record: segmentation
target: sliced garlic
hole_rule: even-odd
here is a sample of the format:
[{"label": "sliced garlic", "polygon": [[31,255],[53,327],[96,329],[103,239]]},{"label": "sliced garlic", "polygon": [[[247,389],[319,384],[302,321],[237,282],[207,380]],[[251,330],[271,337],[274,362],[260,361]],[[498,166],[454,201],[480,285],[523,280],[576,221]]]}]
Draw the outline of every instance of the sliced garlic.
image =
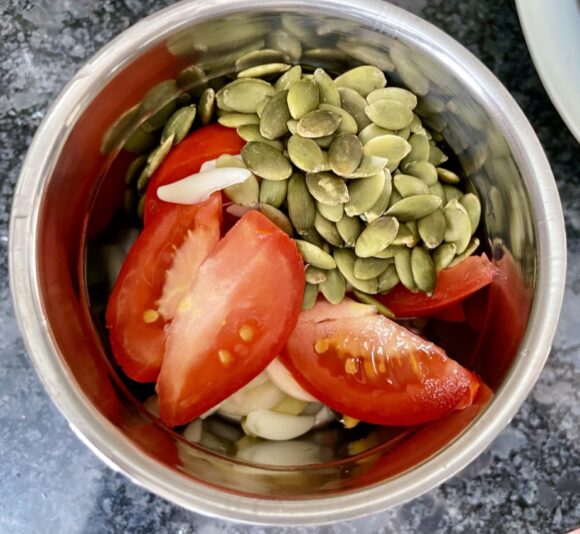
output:
[{"label": "sliced garlic", "polygon": [[291,397],[308,402],[315,402],[318,400],[315,398],[302,388],[283,364],[278,358],[275,358],[266,369],[266,372],[271,381],[281,390]]},{"label": "sliced garlic", "polygon": [[335,420],[335,416],[332,410],[326,406],[323,406],[320,410],[315,417],[315,426],[318,427],[322,426]]},{"label": "sliced garlic", "polygon": [[183,436],[190,442],[199,442],[201,438],[202,434],[202,421],[199,419],[197,419],[187,425],[183,432]]},{"label": "sliced garlic", "polygon": [[242,427],[247,434],[271,440],[277,441],[293,439],[306,433],[314,427],[315,421],[315,416],[293,416],[262,409],[250,412],[242,423]]},{"label": "sliced garlic", "polygon": [[285,394],[270,381],[267,381],[257,386],[250,388],[245,387],[235,393],[222,403],[219,410],[227,415],[244,416],[253,411],[261,409],[268,410],[274,407],[282,401]]}]

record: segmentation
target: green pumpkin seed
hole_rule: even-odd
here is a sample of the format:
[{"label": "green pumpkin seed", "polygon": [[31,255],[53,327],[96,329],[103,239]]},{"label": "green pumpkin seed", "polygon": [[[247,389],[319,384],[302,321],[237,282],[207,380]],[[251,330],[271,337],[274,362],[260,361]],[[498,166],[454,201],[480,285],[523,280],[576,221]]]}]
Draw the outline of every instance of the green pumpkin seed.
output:
[{"label": "green pumpkin seed", "polygon": [[200,96],[207,87],[208,80],[206,75],[202,68],[195,65],[191,65],[180,72],[176,79],[177,87],[182,90],[191,92],[196,96]]},{"label": "green pumpkin seed", "polygon": [[281,63],[270,63],[251,67],[240,72],[237,75],[239,79],[248,78],[260,78],[272,76],[278,74],[284,73],[290,69],[291,65],[285,63]]},{"label": "green pumpkin seed", "polygon": [[190,130],[196,115],[196,105],[185,107],[178,110],[171,116],[163,129],[161,137],[161,142],[165,141],[171,134],[174,134],[174,144],[180,143]]},{"label": "green pumpkin seed", "polygon": [[425,182],[417,177],[405,174],[397,174],[393,179],[394,186],[403,198],[410,197],[416,195],[429,195],[429,188]]},{"label": "green pumpkin seed", "polygon": [[287,121],[287,125],[289,132],[293,135],[297,135],[297,131],[298,121],[294,120],[295,119],[291,119]]},{"label": "green pumpkin seed", "polygon": [[[373,257],[381,259],[393,259],[397,251],[404,247],[404,245],[397,245],[391,244],[385,249],[375,254]],[[408,228],[403,225],[401,225],[399,229],[403,228],[407,231],[409,231]]]},{"label": "green pumpkin seed", "polygon": [[362,223],[358,217],[350,217],[344,214],[336,224],[338,233],[344,241],[346,246],[350,247],[354,247],[363,229]]},{"label": "green pumpkin seed", "polygon": [[406,89],[395,87],[387,87],[375,90],[367,95],[367,102],[371,104],[379,100],[393,100],[398,102],[413,110],[417,104],[417,99],[416,95]]},{"label": "green pumpkin seed", "polygon": [[448,157],[444,154],[442,150],[435,145],[430,143],[430,151],[428,160],[432,165],[437,166],[447,161]]},{"label": "green pumpkin seed", "polygon": [[146,197],[146,195],[142,195],[139,199],[137,205],[137,215],[140,220],[143,220],[144,214],[144,209]]},{"label": "green pumpkin seed", "polygon": [[326,280],[321,283],[319,287],[320,291],[326,299],[326,300],[332,304],[340,304],[344,298],[346,290],[346,280],[337,268],[327,272]]},{"label": "green pumpkin seed", "polygon": [[378,313],[387,317],[391,319],[395,318],[395,314],[386,306],[376,299],[362,292],[355,289],[353,293],[359,302],[370,305],[374,306],[377,312]]},{"label": "green pumpkin seed", "polygon": [[455,256],[457,248],[455,243],[443,243],[433,251],[433,258],[436,271],[438,272],[448,267]]},{"label": "green pumpkin seed", "polygon": [[399,130],[408,126],[413,119],[413,112],[406,106],[397,101],[384,99],[378,100],[366,106],[365,111],[367,115],[373,123],[382,128],[393,130]]},{"label": "green pumpkin seed", "polygon": [[400,224],[396,237],[393,239],[392,244],[394,246],[403,246],[410,247],[414,246],[416,240],[413,232],[411,228],[405,224]]},{"label": "green pumpkin seed", "polygon": [[261,135],[260,131],[260,127],[257,125],[252,124],[239,127],[236,131],[241,138],[247,142],[255,141],[265,143],[277,149],[278,151],[283,152],[284,146],[281,141],[275,140],[271,140],[267,139]]},{"label": "green pumpkin seed", "polygon": [[384,214],[387,209],[392,192],[392,178],[390,173],[385,169],[385,180],[382,193],[379,198],[371,208],[365,211],[362,217],[368,223],[372,223]]},{"label": "green pumpkin seed", "polygon": [[303,301],[302,305],[302,309],[305,310],[311,309],[316,304],[318,293],[318,289],[317,285],[307,283],[305,286]]},{"label": "green pumpkin seed", "polygon": [[379,277],[386,269],[392,263],[392,259],[382,259],[372,257],[368,258],[357,258],[355,262],[354,271],[354,275],[361,280],[367,280]]},{"label": "green pumpkin seed", "polygon": [[366,100],[355,90],[345,87],[339,87],[339,92],[341,99],[341,107],[355,119],[358,131],[360,131],[370,124],[371,124],[371,121],[366,114],[365,111],[367,104]]},{"label": "green pumpkin seed", "polygon": [[136,128],[131,134],[123,146],[124,149],[129,152],[135,154],[141,154],[150,150],[157,144],[157,135],[153,133],[147,132],[140,128]]},{"label": "green pumpkin seed", "polygon": [[307,283],[312,284],[319,284],[325,281],[327,276],[327,271],[312,266],[308,266],[305,271],[305,278]]},{"label": "green pumpkin seed", "polygon": [[398,218],[400,221],[405,222],[419,219],[428,215],[442,205],[442,199],[436,196],[429,194],[423,194],[404,198],[397,202],[387,210],[386,214]]},{"label": "green pumpkin seed", "polygon": [[334,206],[327,205],[317,201],[316,204],[317,211],[325,218],[330,221],[336,223],[342,219],[344,212],[344,206],[341,204]]},{"label": "green pumpkin seed", "polygon": [[396,189],[393,189],[390,197],[389,202],[388,208],[390,208],[395,204],[404,198],[402,197],[401,196]]},{"label": "green pumpkin seed", "polygon": [[141,115],[153,114],[140,126],[144,131],[151,132],[163,127],[175,110],[176,105],[176,101],[179,91],[175,80],[165,80],[155,86],[146,93],[141,102],[139,109]]},{"label": "green pumpkin seed", "polygon": [[263,204],[268,204],[274,207],[278,208],[283,204],[286,199],[288,187],[288,180],[276,181],[263,179],[260,184],[259,202]]},{"label": "green pumpkin seed", "polygon": [[396,270],[400,281],[405,287],[413,292],[417,290],[417,286],[413,276],[411,261],[411,250],[407,248],[400,248],[394,256]]},{"label": "green pumpkin seed", "polygon": [[322,171],[325,165],[326,161],[325,155],[317,144],[311,139],[303,138],[297,135],[292,135],[288,140],[287,147],[288,155],[293,164],[300,169],[304,171],[314,173]]},{"label": "green pumpkin seed", "polygon": [[437,167],[437,174],[441,182],[445,184],[456,184],[460,182],[461,178],[455,173],[447,169],[441,167]]},{"label": "green pumpkin seed", "polygon": [[280,50],[284,52],[289,56],[290,60],[294,62],[298,61],[302,53],[302,46],[299,40],[293,35],[284,30],[280,29],[270,33],[267,38],[267,41],[269,48]]},{"label": "green pumpkin seed", "polygon": [[336,263],[332,256],[317,246],[313,244],[303,240],[296,239],[295,242],[299,251],[302,256],[304,261],[306,264],[326,270],[330,270],[336,268]]},{"label": "green pumpkin seed", "polygon": [[346,41],[337,43],[338,48],[364,64],[372,65],[383,71],[390,72],[394,70],[394,66],[387,52],[376,47],[358,42],[358,40],[348,39]]},{"label": "green pumpkin seed", "polygon": [[237,157],[227,154],[222,154],[217,158],[215,163],[217,168],[246,168],[244,162]]},{"label": "green pumpkin seed", "polygon": [[463,197],[463,193],[461,190],[454,186],[446,184],[442,184],[442,186],[447,202],[454,199],[459,200]]},{"label": "green pumpkin seed", "polygon": [[408,141],[411,135],[411,132],[410,127],[407,127],[396,131],[395,133],[400,137],[407,141]]},{"label": "green pumpkin seed", "polygon": [[260,120],[257,114],[231,113],[227,113],[218,117],[218,122],[222,125],[226,127],[233,128],[237,128],[246,125],[256,125],[260,123]]},{"label": "green pumpkin seed", "polygon": [[302,76],[302,67],[299,65],[295,65],[279,77],[274,86],[277,91],[287,91],[292,84],[300,80]]},{"label": "green pumpkin seed", "polygon": [[272,206],[268,204],[262,204],[258,210],[264,215],[279,228],[291,237],[294,234],[292,225],[289,219],[283,212]]},{"label": "green pumpkin seed", "polygon": [[344,175],[345,178],[354,179],[367,178],[376,174],[384,169],[387,162],[386,159],[373,156],[363,156],[360,164],[358,168],[353,171],[349,173]]},{"label": "green pumpkin seed", "polygon": [[472,234],[471,227],[471,221],[465,209],[457,199],[452,199],[444,207],[443,212],[445,217],[446,227],[444,235],[445,242],[455,242],[457,249],[457,254],[461,254],[467,248]]},{"label": "green pumpkin seed", "polygon": [[310,194],[306,185],[304,176],[299,173],[294,173],[288,182],[288,189],[287,198],[288,212],[291,222],[298,233],[302,235],[313,227],[316,213],[314,200]]},{"label": "green pumpkin seed", "polygon": [[429,186],[430,194],[438,196],[442,200],[442,204],[446,202],[446,197],[445,192],[442,185],[438,181],[437,183],[431,186]]},{"label": "green pumpkin seed", "polygon": [[134,185],[133,184],[144,169],[147,162],[147,155],[142,155],[135,158],[128,167],[125,177],[125,184],[128,186]]},{"label": "green pumpkin seed", "polygon": [[391,263],[386,269],[378,278],[378,290],[380,294],[384,294],[388,292],[397,285],[400,281],[397,272],[395,264]]},{"label": "green pumpkin seed", "polygon": [[393,217],[381,217],[366,227],[362,232],[356,242],[355,249],[356,255],[361,258],[367,258],[375,255],[389,246],[395,238],[399,229],[399,222]]},{"label": "green pumpkin seed", "polygon": [[314,80],[318,85],[320,93],[320,103],[340,107],[341,105],[341,99],[338,90],[331,77],[321,68],[317,68],[314,72],[313,76]]},{"label": "green pumpkin seed", "polygon": [[261,135],[267,139],[272,140],[278,139],[284,136],[288,133],[288,122],[291,118],[287,103],[287,99],[288,91],[280,91],[267,102],[262,112],[259,123]]},{"label": "green pumpkin seed", "polygon": [[337,133],[350,133],[355,134],[358,132],[358,128],[357,123],[354,117],[340,107],[329,104],[323,103],[319,107],[320,110],[330,111],[339,115],[343,118],[337,130]]},{"label": "green pumpkin seed", "polygon": [[308,173],[306,177],[306,184],[311,195],[319,202],[332,206],[343,204],[350,199],[348,189],[344,181],[331,173],[325,172],[320,173]]},{"label": "green pumpkin seed", "polygon": [[472,238],[469,244],[463,253],[458,255],[450,262],[448,266],[451,267],[457,265],[469,257],[476,251],[480,244],[479,238]]},{"label": "green pumpkin seed", "polygon": [[471,222],[471,226],[472,234],[476,231],[479,224],[480,219],[481,215],[481,204],[478,197],[473,193],[468,193],[459,199],[459,200],[465,209],[469,217]]},{"label": "green pumpkin seed", "polygon": [[345,213],[349,216],[357,216],[372,208],[379,199],[383,191],[386,179],[384,171],[380,171],[371,177],[350,181],[348,187],[348,192],[350,199],[345,205]]},{"label": "green pumpkin seed", "polygon": [[430,139],[431,138],[431,134],[423,127],[421,120],[418,115],[414,114],[413,119],[413,120],[409,126],[410,133],[419,133],[425,135]]},{"label": "green pumpkin seed", "polygon": [[257,142],[249,142],[241,149],[241,154],[245,164],[254,174],[263,178],[271,180],[286,180],[292,173],[292,167],[286,158],[277,150],[268,144]]},{"label": "green pumpkin seed", "polygon": [[360,140],[363,145],[365,145],[374,138],[387,135],[393,135],[395,132],[392,130],[388,130],[371,123],[361,130],[358,135]]},{"label": "green pumpkin seed", "polygon": [[333,252],[333,256],[339,271],[344,277],[354,288],[367,294],[376,294],[378,291],[378,283],[377,279],[365,280],[360,280],[355,277],[354,272],[354,268],[356,257],[353,251],[348,249],[340,249],[336,248]]},{"label": "green pumpkin seed", "polygon": [[229,199],[242,206],[253,206],[258,203],[259,193],[259,185],[258,181],[254,175],[250,175],[248,179],[241,183],[224,188],[224,192]]},{"label": "green pumpkin seed", "polygon": [[403,166],[403,169],[405,173],[416,177],[421,179],[427,186],[431,186],[437,184],[438,180],[436,168],[430,163],[426,161],[416,161]]},{"label": "green pumpkin seed", "polygon": [[250,68],[272,63],[284,63],[289,61],[289,57],[280,50],[268,48],[265,49],[253,50],[244,54],[237,59],[234,64],[236,72],[240,72]]},{"label": "green pumpkin seed", "polygon": [[[110,153],[119,144],[128,133],[133,131],[139,119],[139,104],[126,111],[118,118],[114,122],[105,133],[101,141],[100,152],[104,155]],[[147,147],[143,151],[147,150],[151,147]]]},{"label": "green pumpkin seed", "polygon": [[408,246],[410,247],[414,247],[415,246],[420,242],[421,238],[419,234],[418,229],[417,221],[410,221],[404,224],[410,231],[412,236],[412,240],[410,242]]},{"label": "green pumpkin seed", "polygon": [[153,151],[150,154],[147,159],[147,164],[137,183],[137,189],[139,193],[143,192],[145,190],[150,178],[159,167],[169,152],[173,144],[174,134],[172,134]]},{"label": "green pumpkin seed", "polygon": [[322,249],[326,252],[330,252],[330,247],[314,227],[311,227],[302,232],[298,232],[304,240]]},{"label": "green pumpkin seed", "polygon": [[370,156],[376,156],[384,158],[390,161],[399,161],[405,157],[411,150],[411,147],[409,143],[397,135],[383,135],[372,138],[364,146],[364,154]]},{"label": "green pumpkin seed", "polygon": [[445,218],[441,209],[437,209],[430,214],[418,220],[418,231],[421,238],[425,244],[429,249],[433,249],[439,246],[443,242],[446,224],[445,222]]},{"label": "green pumpkin seed", "polygon": [[373,91],[385,87],[387,82],[384,73],[376,67],[369,65],[363,65],[352,69],[338,76],[334,81],[335,85],[340,88],[349,88],[356,91],[364,97]]},{"label": "green pumpkin seed", "polygon": [[[328,135],[330,136],[326,136],[318,138],[313,139],[317,144],[320,148],[329,148],[331,144],[334,139],[334,135]],[[330,170],[330,167],[327,169],[325,170]]]},{"label": "green pumpkin seed", "polygon": [[361,142],[355,134],[349,133],[343,133],[336,136],[329,148],[328,154],[330,166],[333,172],[339,175],[344,175],[354,172],[360,165],[363,155],[363,148]]},{"label": "green pumpkin seed", "polygon": [[412,134],[409,139],[409,143],[411,146],[411,150],[407,156],[400,162],[404,165],[414,162],[419,161],[428,161],[430,147],[428,138],[422,134]]},{"label": "green pumpkin seed", "polygon": [[216,106],[216,94],[214,88],[207,88],[200,97],[199,104],[199,115],[201,123],[204,125],[208,124],[212,119],[215,112]]},{"label": "green pumpkin seed", "polygon": [[320,95],[318,85],[314,81],[304,78],[290,86],[287,98],[288,107],[291,115],[294,119],[299,120],[308,113],[315,110],[319,105]]},{"label": "green pumpkin seed", "polygon": [[342,117],[339,115],[330,111],[322,110],[315,110],[305,115],[299,122],[297,126],[297,132],[300,136],[308,138],[320,138],[334,134],[342,121]]},{"label": "green pumpkin seed", "polygon": [[265,97],[259,101],[256,107],[256,113],[261,119],[264,110],[268,103],[272,97],[268,96]]},{"label": "green pumpkin seed", "polygon": [[323,217],[322,215],[317,212],[315,218],[314,227],[323,238],[331,245],[339,247],[343,246],[343,242],[337,230],[335,223],[332,222]]},{"label": "green pumpkin seed", "polygon": [[436,273],[434,263],[431,257],[427,251],[421,247],[414,247],[411,253],[411,263],[412,275],[416,285],[423,292],[429,296],[431,296],[435,288],[436,280]]},{"label": "green pumpkin seed", "polygon": [[265,98],[273,97],[276,91],[270,84],[262,80],[256,79],[238,79],[228,84],[218,91],[216,95],[217,106],[221,109],[225,111],[241,113],[256,113],[258,104]]}]

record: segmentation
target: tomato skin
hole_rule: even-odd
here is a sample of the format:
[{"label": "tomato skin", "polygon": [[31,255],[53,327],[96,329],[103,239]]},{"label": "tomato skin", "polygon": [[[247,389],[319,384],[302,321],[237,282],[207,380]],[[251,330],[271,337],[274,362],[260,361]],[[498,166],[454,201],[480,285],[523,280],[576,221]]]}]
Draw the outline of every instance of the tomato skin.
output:
[{"label": "tomato skin", "polygon": [[469,257],[459,264],[451,268],[445,269],[438,273],[435,291],[431,297],[421,292],[414,293],[399,284],[385,295],[375,297],[394,312],[398,318],[428,316],[447,308],[451,305],[461,301],[478,290],[490,284],[499,270],[489,261],[486,255]]},{"label": "tomato skin", "polygon": [[161,419],[171,427],[189,422],[228,397],[258,375],[279,354],[296,324],[301,307],[305,282],[303,262],[294,242],[258,211],[248,211],[226,235],[198,270],[189,297],[188,306],[183,307],[167,329],[166,351],[157,385]]},{"label": "tomato skin", "polygon": [[204,162],[212,160],[223,154],[228,154],[232,155],[239,154],[246,142],[238,136],[235,129],[227,128],[219,124],[211,124],[196,130],[183,139],[180,143],[173,147],[159,168],[152,176],[146,191],[146,199],[144,209],[144,222],[145,226],[158,212],[175,205],[161,200],[156,196],[158,187],[169,184],[195,173],[199,172],[201,166]]},{"label": "tomato skin", "polygon": [[370,423],[399,426],[414,425],[437,419],[453,411],[470,405],[480,383],[474,375],[446,356],[442,349],[412,333],[383,316],[374,315],[314,321],[300,321],[290,337],[281,358],[283,362],[305,389],[322,402],[342,413]]},{"label": "tomato skin", "polygon": [[179,248],[189,229],[197,233],[204,246],[199,249],[209,252],[217,243],[219,239],[221,218],[221,196],[215,193],[206,202],[196,205],[177,205],[153,220],[140,234],[124,262],[108,302],[106,321],[113,353],[118,362],[129,377],[140,382],[150,382],[157,378],[163,357],[165,341],[164,327],[165,323],[161,316],[151,323],[146,323],[143,318],[143,313],[147,310],[156,310],[156,300],[161,296],[165,280],[165,273],[171,267],[175,251],[175,247]]}]

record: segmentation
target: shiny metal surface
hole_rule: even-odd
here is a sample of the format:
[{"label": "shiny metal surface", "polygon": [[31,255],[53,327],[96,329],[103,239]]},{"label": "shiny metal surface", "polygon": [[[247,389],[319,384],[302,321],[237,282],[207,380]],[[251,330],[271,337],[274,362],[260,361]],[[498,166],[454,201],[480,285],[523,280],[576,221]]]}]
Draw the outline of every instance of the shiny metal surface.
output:
[{"label": "shiny metal surface", "polygon": [[[18,318],[30,355],[49,393],[83,441],[109,464],[151,490],[187,508],[240,521],[281,524],[320,523],[347,519],[402,503],[441,483],[478,455],[510,420],[537,378],[547,356],[561,304],[565,266],[565,239],[560,205],[551,171],[536,136],[515,102],[486,68],[454,41],[430,25],[397,8],[381,2],[323,0],[314,6],[302,1],[224,1],[180,3],[132,27],[94,57],[68,85],[38,131],[25,162],[15,195],[11,227],[11,280]],[[479,351],[490,360],[480,371],[497,393],[485,412],[466,413],[463,418],[432,425],[410,437],[402,454],[389,435],[378,438],[378,448],[343,458],[332,456],[313,464],[278,467],[250,463],[188,443],[146,418],[134,397],[115,376],[89,314],[83,269],[86,241],[97,235],[109,222],[119,198],[111,186],[114,173],[102,173],[109,161],[98,152],[102,136],[116,117],[137,102],[152,84],[174,75],[191,62],[201,63],[216,76],[231,70],[231,61],[243,46],[253,46],[280,26],[299,33],[305,47],[329,47],[352,36],[382,52],[378,57],[390,80],[402,83],[422,95],[421,111],[454,152],[484,199],[485,228],[494,257],[508,280],[519,272],[509,312],[521,319],[505,344],[497,321],[503,317],[499,308]],[[330,70],[343,68],[342,61],[326,65]]]}]

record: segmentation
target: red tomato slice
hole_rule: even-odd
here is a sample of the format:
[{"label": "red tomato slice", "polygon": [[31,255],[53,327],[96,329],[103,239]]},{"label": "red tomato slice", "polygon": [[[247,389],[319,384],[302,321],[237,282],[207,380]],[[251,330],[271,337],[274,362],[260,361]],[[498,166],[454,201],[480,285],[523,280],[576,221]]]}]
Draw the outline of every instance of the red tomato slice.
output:
[{"label": "red tomato slice", "polygon": [[305,281],[303,262],[294,242],[258,211],[250,211],[232,228],[198,270],[194,284],[167,331],[166,351],[157,385],[161,418],[168,426],[176,426],[190,421],[225,399],[260,373],[282,349],[295,325],[301,308]]},{"label": "red tomato slice", "polygon": [[450,305],[440,310],[435,313],[433,317],[444,321],[453,322],[464,322],[466,319],[465,311],[461,302]]},{"label": "red tomato slice", "polygon": [[486,255],[470,257],[454,267],[445,269],[438,274],[435,291],[431,297],[421,292],[413,293],[400,284],[385,295],[375,297],[393,311],[398,318],[408,317],[429,316],[457,302],[461,301],[478,290],[490,284],[497,272],[497,268],[490,262]]},{"label": "red tomato slice", "polygon": [[479,386],[479,382],[473,374],[448,357],[442,349],[409,331],[382,315],[359,315],[328,319],[321,315],[319,319],[300,320],[291,336],[281,357],[283,362],[305,389],[333,409],[350,416],[370,423],[400,426],[414,425],[437,419],[457,409],[470,405]]},{"label": "red tomato slice", "polygon": [[165,323],[164,316],[158,313],[159,298],[168,303],[165,307],[170,309],[171,303],[189,290],[197,268],[219,241],[221,213],[221,196],[216,193],[203,203],[196,205],[180,205],[156,218],[142,231],[126,258],[109,299],[106,316],[107,327],[110,331],[110,340],[114,356],[129,377],[140,382],[154,381],[157,377],[163,359],[165,339],[164,329]]},{"label": "red tomato slice", "polygon": [[223,154],[238,155],[245,144],[244,140],[240,138],[234,129],[224,127],[219,124],[211,124],[195,130],[172,149],[159,168],[153,175],[147,188],[144,210],[144,222],[146,226],[154,215],[164,208],[173,204],[164,202],[157,197],[157,187],[171,183],[198,172],[203,163],[214,159]]}]

